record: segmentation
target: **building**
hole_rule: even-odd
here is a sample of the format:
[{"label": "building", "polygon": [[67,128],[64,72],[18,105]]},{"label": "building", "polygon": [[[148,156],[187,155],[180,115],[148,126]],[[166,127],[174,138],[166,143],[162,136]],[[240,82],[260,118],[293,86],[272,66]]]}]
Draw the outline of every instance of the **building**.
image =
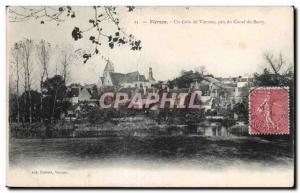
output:
[{"label": "building", "polygon": [[244,102],[244,101],[248,96],[249,90],[253,84],[253,78],[249,78],[238,76],[240,77],[229,78],[225,78],[219,77],[215,78],[211,76],[204,76],[202,81],[196,81],[191,84],[191,88],[201,91],[201,98],[203,103],[202,106],[205,110],[222,109],[226,110],[226,109],[230,108],[232,109],[235,104]]},{"label": "building", "polygon": [[103,74],[104,75],[100,77],[98,84],[98,88],[106,87],[127,88],[149,88],[154,84],[156,83],[155,78],[154,80],[152,69],[150,66],[149,71],[148,79],[143,75],[142,75],[137,71],[132,72],[128,73],[119,73],[115,72],[114,67],[111,61],[107,60],[107,63],[104,70]]},{"label": "building", "polygon": [[97,99],[97,86],[94,84],[87,84],[83,86],[79,84],[72,84],[67,87],[66,96],[64,99],[64,100],[69,102],[73,105],[75,105],[81,102],[84,102],[93,103],[94,99]]}]

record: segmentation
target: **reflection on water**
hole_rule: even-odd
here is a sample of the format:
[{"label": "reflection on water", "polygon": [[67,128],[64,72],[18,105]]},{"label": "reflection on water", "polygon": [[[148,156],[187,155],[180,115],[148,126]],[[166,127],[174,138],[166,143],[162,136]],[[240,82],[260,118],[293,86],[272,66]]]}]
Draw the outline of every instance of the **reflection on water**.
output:
[{"label": "reflection on water", "polygon": [[78,167],[85,167],[96,166],[100,164],[126,164],[133,165],[137,162],[152,163],[157,163],[162,165],[173,164],[190,164],[205,167],[219,167],[228,166],[238,162],[274,165],[279,164],[290,165],[293,161],[293,149],[290,143],[282,141],[272,142],[253,137],[225,138],[218,137],[184,136],[173,136],[171,137],[129,137],[119,138],[115,137],[111,138],[71,138],[49,139],[10,139],[9,154],[10,162],[11,166],[15,166],[28,167],[46,164],[59,165],[63,165],[70,169]]}]

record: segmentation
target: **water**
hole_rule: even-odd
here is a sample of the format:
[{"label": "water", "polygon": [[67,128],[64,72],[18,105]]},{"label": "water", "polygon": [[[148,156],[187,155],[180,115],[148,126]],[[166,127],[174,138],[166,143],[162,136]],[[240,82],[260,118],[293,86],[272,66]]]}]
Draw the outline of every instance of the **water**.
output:
[{"label": "water", "polygon": [[244,164],[273,165],[284,165],[291,166],[293,162],[293,149],[291,143],[284,141],[267,141],[253,136],[247,137],[236,137],[232,138],[216,137],[192,136],[171,136],[167,137],[126,137],[120,138],[116,137],[98,138],[65,138],[43,139],[10,139],[9,156],[11,166],[26,167],[35,167],[41,165],[61,165],[68,169],[72,169],[97,166],[102,165],[134,165],[139,163],[150,166],[152,162],[161,167],[166,167],[171,164],[176,165],[190,165],[208,168],[221,168],[242,163]]}]

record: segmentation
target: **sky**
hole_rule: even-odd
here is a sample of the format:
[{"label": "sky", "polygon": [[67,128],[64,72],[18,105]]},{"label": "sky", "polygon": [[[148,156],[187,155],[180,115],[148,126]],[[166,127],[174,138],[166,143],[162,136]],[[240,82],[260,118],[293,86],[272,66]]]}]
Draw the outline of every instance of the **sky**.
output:
[{"label": "sky", "polygon": [[[130,72],[138,70],[147,76],[149,67],[152,67],[154,76],[158,80],[167,80],[178,76],[182,70],[194,70],[204,65],[209,73],[215,76],[229,77],[240,76],[249,76],[255,72],[260,72],[266,65],[263,55],[267,52],[271,52],[276,56],[281,51],[287,62],[292,64],[293,60],[293,9],[289,7],[138,7],[132,12],[127,12],[127,8],[118,6],[120,25],[125,32],[133,35],[142,42],[142,49],[138,51],[133,51],[127,46],[118,47],[112,50],[107,45],[101,46],[100,51],[103,56],[110,59],[114,65],[116,72]],[[89,35],[85,34],[83,39],[74,42],[71,35],[74,25],[83,29],[89,27],[88,19],[94,17],[90,7],[72,7],[76,14],[76,18],[68,20],[58,25],[54,22],[46,22],[42,25],[39,20],[32,20],[24,22],[7,22],[7,50],[12,47],[14,43],[26,37],[38,42],[42,39],[47,40],[51,45],[61,47],[71,46],[75,49],[89,49],[90,45],[88,39]],[[102,74],[106,61],[96,54],[85,64],[77,61],[70,67],[69,82],[88,83],[97,83],[99,78]],[[49,68],[53,74],[59,64],[57,57],[53,56]],[[104,24],[103,28],[108,32],[115,31],[115,25]],[[32,63],[36,75],[39,73],[38,64]],[[106,42],[107,38],[102,40]]]}]

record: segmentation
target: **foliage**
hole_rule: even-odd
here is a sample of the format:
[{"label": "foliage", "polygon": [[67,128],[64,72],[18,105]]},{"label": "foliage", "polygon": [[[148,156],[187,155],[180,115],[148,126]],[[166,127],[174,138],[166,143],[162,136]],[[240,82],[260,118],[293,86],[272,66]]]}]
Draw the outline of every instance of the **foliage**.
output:
[{"label": "foliage", "polygon": [[[15,94],[10,94],[9,101],[10,108],[9,109],[9,115],[10,121],[16,121],[17,123],[17,115],[18,111],[17,106],[17,96],[20,103],[20,115],[21,121],[26,122],[28,122],[30,118],[29,106],[31,105],[32,112],[31,110],[32,118],[33,118],[32,121],[37,121],[40,119],[40,115],[41,117],[39,106],[40,108],[40,93],[34,90],[31,90],[29,95],[29,93],[28,94],[29,91],[23,92],[19,97]],[[24,103],[24,101],[29,101],[29,96],[30,96],[31,98],[31,103]]]},{"label": "foliage", "polygon": [[66,88],[65,84],[64,83],[63,77],[59,75],[55,75],[54,77],[50,78],[43,82],[43,94],[45,94],[47,96],[52,96],[56,95],[56,99],[58,100],[62,100],[65,94]]},{"label": "foliage", "polygon": [[181,76],[178,77],[172,80],[168,81],[168,85],[170,88],[174,88],[176,85],[179,88],[189,88],[191,83],[195,82],[196,81],[201,82],[199,81],[203,80],[203,75],[198,72],[193,72],[192,70],[190,71],[186,71],[182,72]]},{"label": "foliage", "polygon": [[242,102],[238,103],[233,106],[233,112],[237,114],[238,115],[240,120],[245,121],[243,122],[248,123],[249,113],[248,106],[249,106],[248,102],[248,98],[245,98]]},{"label": "foliage", "polygon": [[115,109],[105,109],[105,110],[94,107],[89,107],[89,110],[87,114],[88,120],[90,123],[95,124],[100,124],[108,121],[117,116],[118,113],[117,113]]},{"label": "foliage", "polygon": [[254,84],[257,86],[288,86],[292,83],[291,82],[293,75],[291,74],[283,74],[285,75],[271,73],[267,68],[265,68],[262,74],[255,73],[254,76]]},{"label": "foliage", "polygon": [[[89,27],[83,29],[79,26],[75,26],[70,34],[71,34],[74,41],[77,41],[84,38],[90,42],[93,45],[91,50],[85,50],[81,53],[84,64],[94,55],[100,54],[99,48],[104,44],[106,44],[112,49],[117,46],[126,45],[126,44],[130,46],[132,50],[141,50],[141,41],[136,39],[132,34],[127,34],[124,30],[120,25],[120,17],[119,12],[125,7],[107,6],[91,6],[90,8],[93,15],[88,21]],[[30,20],[36,20],[40,22],[40,24],[45,24],[49,22],[57,22],[57,25],[70,19],[76,18],[76,12],[73,7],[69,6],[62,6],[56,7],[50,6],[30,7],[19,6],[15,7],[11,7],[8,9],[9,13],[9,22],[24,22]],[[126,6],[127,12],[132,12],[136,8],[133,6]],[[104,30],[107,28],[115,30]]]}]

